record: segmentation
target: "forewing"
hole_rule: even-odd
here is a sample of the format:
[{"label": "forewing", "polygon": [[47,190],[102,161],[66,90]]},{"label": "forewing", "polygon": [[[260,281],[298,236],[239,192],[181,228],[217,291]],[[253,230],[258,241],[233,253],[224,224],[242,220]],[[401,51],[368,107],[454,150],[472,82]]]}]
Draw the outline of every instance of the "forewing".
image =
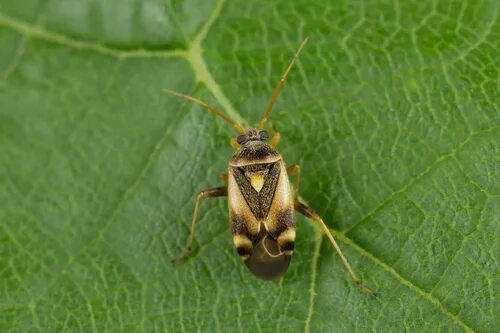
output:
[{"label": "forewing", "polygon": [[257,241],[253,243],[253,248],[250,253],[249,257],[245,261],[246,265],[255,276],[265,280],[270,280],[278,278],[285,274],[289,266],[291,260],[291,256],[280,251],[277,241],[275,240],[266,233],[265,237],[260,237]]},{"label": "forewing", "polygon": [[228,180],[229,210],[231,221],[234,244],[238,253],[252,273],[259,278],[266,280],[278,278],[285,274],[289,266],[295,239],[295,233],[293,207],[293,201],[290,191],[288,177],[283,161],[268,164],[268,169],[263,186],[257,191],[252,183],[252,175],[261,171],[258,166],[248,167],[230,167]]}]

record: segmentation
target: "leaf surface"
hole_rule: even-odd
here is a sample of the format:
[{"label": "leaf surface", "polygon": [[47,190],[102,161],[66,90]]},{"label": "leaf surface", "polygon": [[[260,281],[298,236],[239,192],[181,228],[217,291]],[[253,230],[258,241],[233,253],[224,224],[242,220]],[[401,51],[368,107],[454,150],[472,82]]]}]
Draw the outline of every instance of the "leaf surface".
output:
[{"label": "leaf surface", "polygon": [[[350,1],[159,1],[1,0],[0,5],[0,302],[0,327],[2,331],[111,331],[172,331],[338,332],[463,331],[494,332],[499,324],[500,203],[499,6],[497,1],[354,2]],[[165,87],[201,98],[247,124],[257,124],[286,64],[306,35],[312,38],[289,77],[271,116],[283,139],[278,147],[287,163],[302,165],[301,197],[324,217],[354,269],[366,284],[380,293],[378,298],[367,297],[353,283],[328,242],[306,218],[297,217],[298,239],[290,270],[284,278],[273,283],[256,280],[238,258],[232,246],[225,199],[206,200],[202,205],[193,256],[174,265],[169,260],[182,251],[188,236],[195,196],[203,189],[222,185],[218,175],[226,170],[231,151],[228,141],[233,129],[198,106],[160,92]]]}]

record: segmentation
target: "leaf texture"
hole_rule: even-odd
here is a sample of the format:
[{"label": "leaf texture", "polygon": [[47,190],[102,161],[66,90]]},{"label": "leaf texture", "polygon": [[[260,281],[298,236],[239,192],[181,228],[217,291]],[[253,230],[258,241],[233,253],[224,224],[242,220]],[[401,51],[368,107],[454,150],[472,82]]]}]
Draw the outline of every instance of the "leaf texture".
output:
[{"label": "leaf texture", "polygon": [[[261,1],[218,1],[0,0],[0,329],[4,332],[166,332],[430,332],[495,332],[499,324],[500,198],[499,5],[497,1]],[[283,138],[278,148],[287,163],[302,165],[301,197],[324,217],[362,281],[379,293],[378,299],[366,296],[352,282],[329,243],[311,223],[299,216],[296,250],[288,274],[276,283],[256,280],[241,262],[232,246],[225,199],[203,201],[193,256],[174,265],[169,259],[181,252],[187,240],[195,197],[200,190],[221,185],[219,178],[232,154],[228,141],[234,130],[197,106],[160,92],[166,87],[202,98],[244,124],[257,124],[286,64],[304,37],[311,38],[286,83],[271,117]]]}]

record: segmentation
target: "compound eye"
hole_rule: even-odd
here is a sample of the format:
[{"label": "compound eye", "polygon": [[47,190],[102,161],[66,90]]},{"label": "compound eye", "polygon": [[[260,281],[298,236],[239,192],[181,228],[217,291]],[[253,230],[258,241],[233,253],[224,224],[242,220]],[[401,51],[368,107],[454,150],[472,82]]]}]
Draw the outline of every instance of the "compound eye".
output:
[{"label": "compound eye", "polygon": [[261,131],[260,134],[260,138],[263,140],[267,140],[269,137],[269,133],[266,131]]},{"label": "compound eye", "polygon": [[237,140],[237,143],[241,145],[243,143],[246,141],[247,141],[247,136],[244,134],[238,136],[236,142]]}]

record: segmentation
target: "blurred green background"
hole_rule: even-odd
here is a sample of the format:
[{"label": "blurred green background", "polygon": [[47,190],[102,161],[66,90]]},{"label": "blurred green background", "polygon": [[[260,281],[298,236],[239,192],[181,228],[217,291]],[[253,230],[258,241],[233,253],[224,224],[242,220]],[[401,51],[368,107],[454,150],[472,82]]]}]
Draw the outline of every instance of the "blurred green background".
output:
[{"label": "blurred green background", "polygon": [[[20,1],[0,0],[0,331],[5,332],[169,332],[496,332],[499,326],[500,198],[500,118],[499,95],[500,30],[498,1],[310,1],[26,0]],[[220,185],[219,174],[225,170],[232,151],[228,141],[235,133],[231,127],[197,106],[160,92],[164,87],[201,97],[246,124],[257,124],[286,64],[306,35],[311,38],[290,76],[271,116],[283,139],[278,147],[287,163],[302,165],[301,197],[324,217],[353,266],[366,284],[379,292],[380,298],[369,298],[353,284],[338,257],[322,234],[304,218],[297,217],[298,233],[296,249],[288,275],[276,282],[257,281],[240,261],[232,245],[225,198],[203,202],[193,256],[173,266],[169,259],[181,251],[187,238],[194,201],[199,190]]]}]

